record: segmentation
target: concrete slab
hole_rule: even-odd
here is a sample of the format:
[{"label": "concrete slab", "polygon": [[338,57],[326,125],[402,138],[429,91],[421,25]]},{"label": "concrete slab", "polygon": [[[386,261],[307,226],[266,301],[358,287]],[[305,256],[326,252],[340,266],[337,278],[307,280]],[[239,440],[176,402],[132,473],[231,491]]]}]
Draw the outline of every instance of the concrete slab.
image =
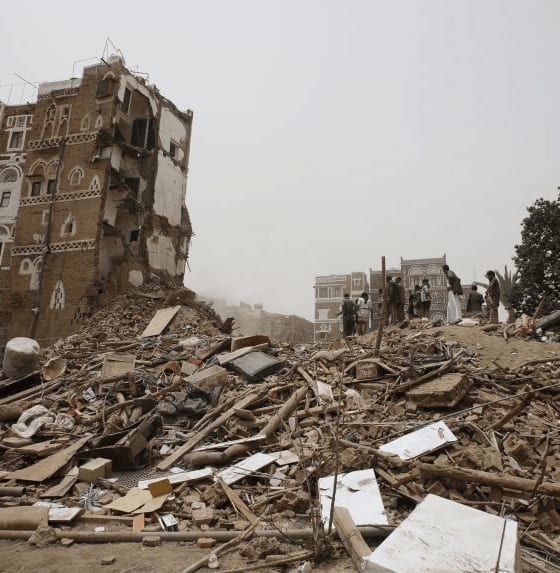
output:
[{"label": "concrete slab", "polygon": [[[373,469],[365,469],[338,475],[335,502],[335,506],[345,508],[349,511],[355,526],[389,525],[375,474]],[[318,479],[322,518],[326,528],[328,527],[333,491],[334,475]]]},{"label": "concrete slab", "polygon": [[404,460],[412,459],[426,453],[433,451],[450,443],[457,441],[456,437],[447,426],[444,422],[436,422],[396,439],[380,447],[381,451],[397,455]]},{"label": "concrete slab", "polygon": [[265,376],[283,367],[285,363],[283,360],[279,360],[262,352],[252,352],[231,362],[232,367],[250,382],[256,382]]},{"label": "concrete slab", "polygon": [[368,557],[364,570],[373,573],[484,573],[488,572],[507,573],[521,573],[519,546],[517,538],[517,523],[434,495],[428,495],[388,538]]}]

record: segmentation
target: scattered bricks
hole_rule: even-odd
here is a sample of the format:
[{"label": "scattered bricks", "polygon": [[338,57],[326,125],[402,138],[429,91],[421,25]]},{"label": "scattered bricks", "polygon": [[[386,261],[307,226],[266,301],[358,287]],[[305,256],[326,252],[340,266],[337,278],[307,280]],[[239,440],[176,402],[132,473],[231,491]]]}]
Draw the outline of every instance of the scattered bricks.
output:
[{"label": "scattered bricks", "polygon": [[161,538],[158,536],[153,535],[155,536],[149,535],[151,536],[145,536],[142,538],[142,542],[143,546],[150,547],[156,547],[161,545]]},{"label": "scattered bricks", "polygon": [[361,381],[379,378],[382,374],[381,370],[377,363],[371,361],[365,360],[361,360],[356,365],[356,379]]},{"label": "scattered bricks", "polygon": [[106,566],[111,565],[116,561],[116,557],[114,556],[109,556],[107,557],[103,557],[101,560],[101,565]]},{"label": "scattered bricks", "polygon": [[459,373],[448,374],[429,382],[422,384],[408,392],[408,400],[421,408],[444,407],[454,407],[466,394],[470,387],[471,383],[466,375]]},{"label": "scattered bricks", "polygon": [[202,537],[197,539],[197,547],[203,549],[209,549],[215,546],[216,544],[216,540],[212,538],[206,538]]},{"label": "scattered bricks", "polygon": [[98,479],[108,477],[112,470],[112,461],[104,458],[97,458],[87,462],[86,464],[82,465],[79,469],[78,479],[85,482],[96,483]]},{"label": "scattered bricks", "polygon": [[166,494],[171,493],[172,489],[169,479],[163,479],[156,482],[153,482],[148,485],[149,490],[153,498],[154,497],[158,497]]},{"label": "scattered bricks", "polygon": [[195,524],[199,526],[204,525],[209,525],[213,521],[214,517],[214,510],[210,508],[205,508],[201,509],[192,509],[192,519]]}]

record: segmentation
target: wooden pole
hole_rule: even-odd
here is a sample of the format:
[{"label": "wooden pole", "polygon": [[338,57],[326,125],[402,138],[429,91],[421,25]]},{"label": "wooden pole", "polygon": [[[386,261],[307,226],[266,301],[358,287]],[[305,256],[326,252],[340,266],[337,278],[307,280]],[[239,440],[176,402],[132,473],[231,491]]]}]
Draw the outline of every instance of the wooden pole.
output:
[{"label": "wooden pole", "polygon": [[522,491],[530,493],[536,492],[542,494],[554,497],[560,497],[560,483],[556,482],[544,482],[539,485],[537,480],[522,478],[503,473],[494,473],[464,468],[449,466],[422,463],[418,462],[416,465],[422,474],[433,475],[444,478],[447,478],[463,482],[472,482],[517,491]]}]

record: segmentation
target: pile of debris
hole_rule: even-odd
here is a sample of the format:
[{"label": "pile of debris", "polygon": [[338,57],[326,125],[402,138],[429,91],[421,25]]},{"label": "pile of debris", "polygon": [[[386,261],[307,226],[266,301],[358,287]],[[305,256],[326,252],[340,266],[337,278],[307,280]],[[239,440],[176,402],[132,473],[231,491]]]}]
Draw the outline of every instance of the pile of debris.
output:
[{"label": "pile of debris", "polygon": [[[560,499],[559,368],[552,359],[531,361],[513,369],[480,367],[475,353],[463,348],[426,322],[387,330],[379,355],[375,357],[373,336],[337,342],[325,349],[317,345],[273,344],[266,336],[231,337],[231,327],[185,289],[171,293],[141,290],[123,296],[95,315],[86,328],[38,354],[37,348],[25,348],[32,371],[0,383],[0,539],[26,538],[35,543],[60,542],[136,541],[154,545],[164,540],[192,541],[208,549],[208,556],[184,571],[196,571],[236,547],[247,563],[241,571],[300,563],[299,570],[309,570],[311,561],[332,558],[341,552],[330,533],[335,531],[358,568],[370,571],[426,571],[521,570],[560,571]],[[375,540],[373,552],[363,537]]]}]

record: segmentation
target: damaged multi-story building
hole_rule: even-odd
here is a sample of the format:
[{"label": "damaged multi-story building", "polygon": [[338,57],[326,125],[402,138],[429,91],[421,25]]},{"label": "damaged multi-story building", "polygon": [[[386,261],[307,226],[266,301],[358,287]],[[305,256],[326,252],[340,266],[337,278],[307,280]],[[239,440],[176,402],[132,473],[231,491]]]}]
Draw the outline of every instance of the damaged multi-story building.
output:
[{"label": "damaged multi-story building", "polygon": [[116,294],[154,279],[173,285],[182,285],[192,231],[185,200],[193,115],[191,111],[181,112],[152,85],[125,68],[121,57],[113,57],[97,65],[86,67],[81,78],[39,84],[36,104],[24,106],[1,106],[0,111],[0,263],[3,294],[0,304],[0,329],[8,323],[7,336],[31,336],[46,344],[70,333],[98,306]]}]

